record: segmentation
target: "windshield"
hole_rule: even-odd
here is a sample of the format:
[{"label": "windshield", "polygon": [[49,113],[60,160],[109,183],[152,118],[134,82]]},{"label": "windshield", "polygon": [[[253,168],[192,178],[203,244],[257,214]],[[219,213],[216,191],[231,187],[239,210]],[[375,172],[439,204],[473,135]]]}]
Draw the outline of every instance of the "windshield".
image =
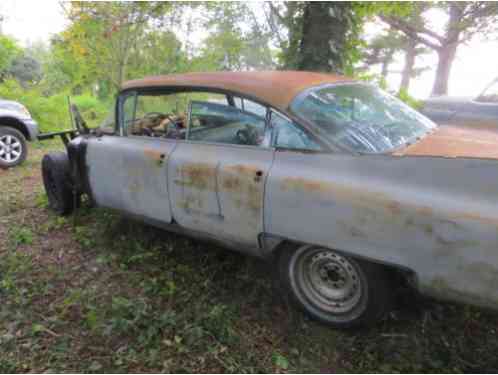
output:
[{"label": "windshield", "polygon": [[412,142],[423,135],[436,126],[434,123],[392,96],[371,85],[359,83],[352,84],[331,85],[316,87],[308,90],[299,95],[291,105],[291,110],[297,115],[317,126],[330,141],[343,146],[352,151],[370,153],[380,153],[390,151]]},{"label": "windshield", "polygon": [[479,95],[478,101],[485,102],[494,102],[494,103],[498,102],[498,80],[495,80],[492,84],[488,86],[480,96]]}]

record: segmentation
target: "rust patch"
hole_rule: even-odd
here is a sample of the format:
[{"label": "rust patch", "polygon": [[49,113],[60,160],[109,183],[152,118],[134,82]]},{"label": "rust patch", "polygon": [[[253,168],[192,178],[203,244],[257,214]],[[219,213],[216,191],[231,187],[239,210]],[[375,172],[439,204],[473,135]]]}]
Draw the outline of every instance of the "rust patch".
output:
[{"label": "rust patch", "polygon": [[152,159],[155,161],[162,161],[164,157],[165,153],[164,153],[161,151],[156,150],[152,149],[144,149],[144,154],[146,158]]},{"label": "rust patch", "polygon": [[178,174],[181,176],[181,180],[175,180],[176,184],[181,186],[199,189],[200,190],[209,190],[216,191],[216,169],[212,165],[204,163],[192,163],[183,165],[177,170]]},{"label": "rust patch", "polygon": [[259,169],[257,167],[249,165],[235,165],[223,168],[220,172],[221,189],[230,194],[236,207],[241,209],[248,208],[255,214],[259,214],[262,207],[263,196],[262,181],[257,182],[255,179]]},{"label": "rust patch", "polygon": [[[377,211],[381,210],[391,215],[387,216],[399,220],[401,216],[413,215],[413,213],[421,216],[430,217],[435,215],[432,207],[425,206],[421,206],[408,202],[400,202],[394,199],[387,194],[380,192],[375,192],[332,183],[313,180],[309,180],[299,177],[289,177],[282,180],[281,187],[282,191],[295,191],[305,194],[315,194],[328,200],[332,199],[343,203],[345,202],[356,207],[360,207],[363,211],[367,209]],[[452,221],[475,221],[491,226],[498,227],[498,218],[481,216],[483,215],[473,212],[448,211],[439,214]],[[427,234],[432,233],[433,229],[426,226],[423,229]],[[385,219],[385,215],[377,215],[376,220]],[[410,221],[407,220],[405,224],[410,225]]]},{"label": "rust patch", "polygon": [[471,128],[451,126],[440,126],[439,128],[418,142],[392,154],[396,156],[428,156],[477,158],[488,159],[498,159],[498,132],[488,130],[481,128]]}]

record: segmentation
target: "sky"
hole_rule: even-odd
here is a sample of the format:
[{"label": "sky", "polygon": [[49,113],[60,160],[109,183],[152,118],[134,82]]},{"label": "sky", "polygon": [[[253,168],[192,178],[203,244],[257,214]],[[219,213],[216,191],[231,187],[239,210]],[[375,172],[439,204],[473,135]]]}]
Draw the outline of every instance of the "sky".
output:
[{"label": "sky", "polygon": [[[0,0],[0,14],[6,15],[2,26],[3,32],[14,37],[25,46],[38,41],[48,41],[51,35],[62,31],[67,24],[62,8],[57,0]],[[498,76],[498,41],[487,41],[477,40],[468,45],[460,46],[452,70],[449,85],[449,94],[456,96],[477,96],[489,82]],[[423,66],[429,66],[428,70],[412,81],[410,91],[413,96],[420,99],[428,97],[432,87],[437,60],[437,56],[433,53],[418,60],[416,65]],[[436,12],[430,15],[432,29],[437,31],[444,23],[443,15]],[[388,76],[388,85],[395,90],[399,84],[400,74],[393,73]],[[402,71],[402,56],[390,67],[394,71]],[[375,30],[378,26],[373,25],[370,30]]]}]

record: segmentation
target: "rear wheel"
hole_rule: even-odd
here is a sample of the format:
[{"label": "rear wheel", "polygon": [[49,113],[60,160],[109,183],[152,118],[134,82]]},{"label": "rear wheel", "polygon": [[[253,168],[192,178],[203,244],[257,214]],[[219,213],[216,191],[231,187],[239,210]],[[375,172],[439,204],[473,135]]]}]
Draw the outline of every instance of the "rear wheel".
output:
[{"label": "rear wheel", "polygon": [[28,151],[26,139],[22,133],[16,129],[2,126],[0,124],[0,168],[6,169],[9,168],[14,167],[20,164],[26,159]]},{"label": "rear wheel", "polygon": [[72,189],[72,185],[69,160],[67,154],[63,153],[51,153],[44,156],[42,162],[42,173],[44,185],[48,198],[50,208],[60,215],[69,215],[74,209],[74,202]]},{"label": "rear wheel", "polygon": [[390,304],[390,291],[384,267],[376,264],[352,258],[335,251],[326,248],[313,246],[304,246],[288,251],[284,250],[279,259],[279,267],[281,279],[292,300],[311,317],[336,328],[347,328],[371,324],[379,320],[387,310]]}]

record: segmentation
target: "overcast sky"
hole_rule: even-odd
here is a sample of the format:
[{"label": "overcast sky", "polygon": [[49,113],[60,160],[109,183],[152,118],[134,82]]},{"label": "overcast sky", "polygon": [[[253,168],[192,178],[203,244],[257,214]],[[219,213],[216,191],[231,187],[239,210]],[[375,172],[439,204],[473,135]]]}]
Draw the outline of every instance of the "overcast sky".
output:
[{"label": "overcast sky", "polygon": [[[0,0],[0,13],[6,17],[3,23],[3,32],[12,36],[24,45],[41,40],[48,41],[50,35],[62,31],[67,24],[61,6],[57,0]],[[493,79],[498,76],[498,41],[474,41],[469,45],[459,47],[452,71],[449,84],[450,94],[460,96],[476,96]],[[416,63],[421,66],[429,66],[431,69],[412,81],[410,93],[420,99],[428,96],[432,87],[437,60],[436,54],[429,54]],[[441,14],[436,13],[430,16],[435,29],[444,24]],[[398,87],[399,75],[391,74],[388,83],[394,88]],[[402,67],[402,59],[391,67],[393,71],[400,71]]]}]

